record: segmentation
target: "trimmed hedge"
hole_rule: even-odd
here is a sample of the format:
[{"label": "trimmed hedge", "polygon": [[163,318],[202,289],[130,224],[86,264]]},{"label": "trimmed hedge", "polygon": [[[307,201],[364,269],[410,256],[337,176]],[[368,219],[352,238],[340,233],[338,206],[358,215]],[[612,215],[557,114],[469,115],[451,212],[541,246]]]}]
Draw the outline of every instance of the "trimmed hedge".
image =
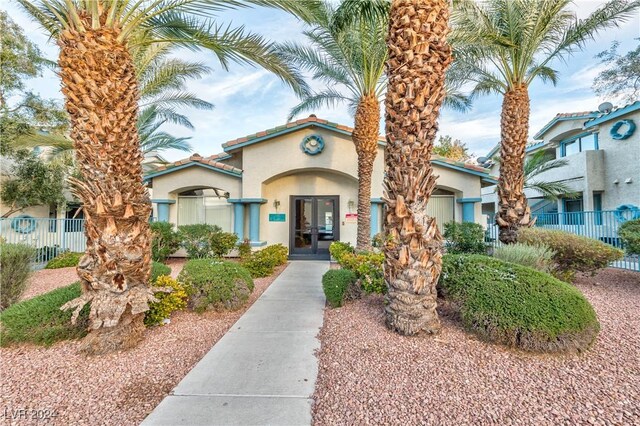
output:
[{"label": "trimmed hedge", "polygon": [[194,259],[186,262],[178,277],[178,281],[182,283],[189,297],[189,306],[197,312],[202,312],[209,309],[214,310],[236,310],[245,305],[255,286],[249,271],[237,263],[222,261],[215,259]]},{"label": "trimmed hedge", "polygon": [[19,300],[26,288],[28,279],[31,272],[31,263],[34,257],[35,250],[29,246],[22,244],[10,244],[2,243],[0,246],[0,310],[3,310]]},{"label": "trimmed hedge", "polygon": [[589,273],[594,273],[598,270],[607,267],[610,263],[623,257],[623,251],[600,241],[566,232],[533,227],[534,228],[522,228],[518,233],[518,242],[529,245],[538,246],[546,246],[554,252],[553,260],[556,264],[554,275],[570,282],[575,276],[576,272]]},{"label": "trimmed hedge", "polygon": [[[71,318],[73,310],[61,311],[60,306],[82,295],[80,281],[65,287],[62,287],[30,299],[17,303],[0,313],[0,346],[6,346],[13,343],[26,342],[42,345],[50,345],[58,341],[81,338],[86,335],[89,322],[89,315],[90,305],[83,306],[75,325],[71,324]],[[151,283],[157,282],[159,276],[170,275],[171,269],[164,264],[153,262],[150,280]]]},{"label": "trimmed hedge", "polygon": [[288,249],[281,244],[273,244],[253,253],[242,260],[242,264],[250,273],[253,278],[266,277],[271,275],[276,267],[287,263],[288,257]]},{"label": "trimmed hedge", "polygon": [[332,269],[325,273],[322,278],[322,283],[325,296],[329,304],[334,308],[342,306],[345,298],[345,294],[348,288],[356,282],[357,278],[355,272],[345,269]]},{"label": "trimmed hedge", "polygon": [[630,254],[636,254],[640,255],[640,219],[636,219],[627,221],[620,225],[618,232],[620,238],[626,251]]},{"label": "trimmed hedge", "polygon": [[89,304],[81,310],[75,325],[71,324],[72,310],[61,311],[60,307],[67,302],[81,296],[81,284],[77,282],[68,286],[60,288],[13,305],[0,314],[0,344],[4,347],[13,343],[28,342],[47,346],[59,341],[84,337],[87,333],[89,312]]},{"label": "trimmed hedge", "polygon": [[63,252],[50,261],[46,264],[45,269],[56,269],[61,268],[78,266],[80,259],[84,254],[80,252]]},{"label": "trimmed hedge", "polygon": [[344,269],[352,270],[356,275],[360,282],[362,289],[365,293],[372,293],[385,294],[387,290],[383,272],[384,253],[372,251],[362,251],[356,252],[355,248],[348,243],[340,242],[333,242],[330,246],[329,250],[331,255],[340,265]]},{"label": "trimmed hedge", "polygon": [[443,267],[438,286],[439,292],[451,305],[460,316],[464,326],[486,340],[529,351],[544,352],[583,351],[592,344],[599,330],[599,324],[594,310],[582,294],[574,287],[547,274],[519,265],[480,255],[444,255]]}]

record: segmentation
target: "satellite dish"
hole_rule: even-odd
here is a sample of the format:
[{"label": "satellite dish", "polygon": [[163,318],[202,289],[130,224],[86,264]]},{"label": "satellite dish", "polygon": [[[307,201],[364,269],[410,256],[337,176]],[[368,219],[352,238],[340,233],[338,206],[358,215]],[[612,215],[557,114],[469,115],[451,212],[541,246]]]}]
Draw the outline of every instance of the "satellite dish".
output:
[{"label": "satellite dish", "polygon": [[478,164],[482,165],[486,163],[489,159],[486,157],[478,157],[477,160]]},{"label": "satellite dish", "polygon": [[613,108],[613,107],[612,103],[608,102],[603,102],[605,103],[600,104],[598,108],[599,112],[603,113],[607,113],[611,111]]}]

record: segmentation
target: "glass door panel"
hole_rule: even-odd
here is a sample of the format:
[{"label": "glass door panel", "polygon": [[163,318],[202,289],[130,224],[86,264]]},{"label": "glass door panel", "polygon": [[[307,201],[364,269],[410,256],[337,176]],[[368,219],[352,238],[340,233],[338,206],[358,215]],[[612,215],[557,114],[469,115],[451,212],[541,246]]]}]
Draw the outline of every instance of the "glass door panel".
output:
[{"label": "glass door panel", "polygon": [[317,208],[316,215],[317,239],[317,254],[324,254],[328,253],[329,247],[332,242],[335,241],[334,235],[335,207],[335,200],[331,198],[316,198],[316,204]]},{"label": "glass door panel", "polygon": [[312,223],[313,217],[313,208],[312,199],[296,198],[294,201],[294,220],[293,224],[294,228],[294,236],[293,247],[297,253],[313,253]]}]

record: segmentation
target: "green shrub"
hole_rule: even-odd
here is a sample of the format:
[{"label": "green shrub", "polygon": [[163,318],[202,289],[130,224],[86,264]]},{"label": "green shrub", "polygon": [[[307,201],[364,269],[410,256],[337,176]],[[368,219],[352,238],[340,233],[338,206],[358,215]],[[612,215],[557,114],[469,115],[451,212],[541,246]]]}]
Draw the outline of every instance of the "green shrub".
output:
[{"label": "green shrub", "polygon": [[31,262],[33,261],[35,250],[27,245],[21,244],[0,244],[0,310],[3,310],[17,301],[21,296],[26,288],[28,278],[31,272]]},{"label": "green shrub", "polygon": [[518,234],[518,242],[529,245],[549,247],[554,253],[554,260],[556,267],[554,274],[568,281],[572,280],[576,272],[593,273],[608,266],[610,262],[620,259],[624,255],[621,250],[597,240],[565,232],[534,227],[521,229]]},{"label": "green shrub", "polygon": [[164,264],[157,262],[153,261],[151,266],[150,283],[151,283],[155,282],[158,278],[159,276],[166,275],[170,275],[171,273],[171,268],[168,266]]},{"label": "green shrub", "polygon": [[182,283],[189,297],[189,306],[198,312],[202,312],[207,309],[220,310],[236,310],[245,305],[254,287],[250,272],[239,264],[215,259],[194,259],[186,262],[178,277],[178,281]]},{"label": "green shrub", "polygon": [[593,342],[599,330],[599,324],[594,311],[590,304],[576,288],[549,275],[523,266],[480,255],[444,255],[443,267],[438,286],[439,292],[459,314],[465,327],[487,340],[531,351],[555,352],[564,351],[583,351]]},{"label": "green shrub", "polygon": [[351,254],[355,253],[355,248],[349,243],[338,241],[334,241],[336,242],[332,242],[329,248],[330,255],[340,264],[341,264],[343,257],[347,254],[351,253]]},{"label": "green shrub", "polygon": [[345,294],[349,286],[353,285],[357,279],[356,274],[352,271],[345,269],[332,269],[325,273],[322,278],[322,282],[324,293],[329,304],[334,308],[342,306]]},{"label": "green shrub", "polygon": [[343,268],[351,270],[356,273],[363,290],[367,293],[372,293],[385,294],[387,290],[386,283],[384,279],[383,269],[384,253],[379,253],[362,251],[357,253],[343,253],[340,264]]},{"label": "green shrub", "polygon": [[484,242],[485,236],[484,231],[481,225],[476,223],[468,222],[457,223],[457,222],[444,223],[444,237],[446,240],[446,248],[448,253],[455,254],[486,254],[486,246]]},{"label": "green shrub", "polygon": [[80,283],[76,283],[60,288],[13,305],[0,314],[0,342],[3,347],[13,343],[28,342],[43,345],[50,345],[61,340],[81,338],[87,334],[89,311],[89,304],[82,309],[75,325],[71,324],[72,310],[61,311],[60,307],[67,302],[80,296],[81,292]]},{"label": "green shrub", "polygon": [[253,278],[265,277],[273,274],[275,267],[281,265],[286,264],[288,257],[288,249],[281,244],[274,244],[263,249],[252,253],[249,257],[243,260],[242,264],[251,274]]},{"label": "green shrub", "polygon": [[519,243],[500,246],[494,249],[493,257],[508,262],[514,263],[535,269],[542,272],[551,273],[555,266],[554,259],[554,252],[546,246],[533,246]]},{"label": "green shrub", "polygon": [[161,291],[154,292],[154,297],[159,300],[149,304],[149,310],[145,312],[144,323],[148,326],[162,324],[165,319],[169,318],[172,312],[184,309],[187,305],[188,296],[183,286],[171,277],[165,275],[161,275],[153,282],[152,287],[158,287],[171,290],[171,292]]},{"label": "green shrub", "polygon": [[72,267],[77,266],[80,260],[84,253],[76,252],[63,252],[57,256],[53,259],[49,261],[45,267],[45,269],[56,269],[61,268]]},{"label": "green shrub", "polygon": [[180,237],[174,229],[172,224],[167,222],[154,222],[150,224],[150,228],[152,236],[152,242],[151,246],[152,250],[152,260],[159,262],[164,262],[169,256],[177,251],[180,247]]},{"label": "green shrub", "polygon": [[247,238],[243,242],[238,245],[238,251],[240,259],[242,260],[246,259],[250,257],[252,253],[250,242]]},{"label": "green shrub", "polygon": [[215,225],[203,224],[196,224],[194,225],[183,225],[178,228],[178,232],[181,242],[182,247],[187,251],[188,257],[193,259],[221,257],[227,254],[234,248],[238,237],[234,234],[223,232],[221,228]]},{"label": "green shrub", "polygon": [[620,225],[618,230],[618,234],[620,238],[627,253],[632,254],[636,254],[640,255],[640,219],[636,219],[627,221]]}]

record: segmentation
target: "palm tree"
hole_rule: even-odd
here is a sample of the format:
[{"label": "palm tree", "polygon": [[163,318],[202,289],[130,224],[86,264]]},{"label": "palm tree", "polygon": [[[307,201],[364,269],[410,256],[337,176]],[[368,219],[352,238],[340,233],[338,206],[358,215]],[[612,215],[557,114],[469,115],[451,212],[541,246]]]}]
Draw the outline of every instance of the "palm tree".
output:
[{"label": "palm tree", "polygon": [[[283,45],[281,52],[286,60],[313,74],[313,78],[325,83],[326,88],[318,92],[306,93],[299,104],[292,109],[288,118],[290,120],[301,112],[310,111],[323,106],[333,107],[339,103],[347,103],[354,115],[354,128],[352,136],[358,157],[358,201],[357,250],[371,249],[370,222],[371,177],[377,150],[380,116],[380,103],[386,91],[387,81],[384,68],[387,58],[387,48],[386,39],[388,30],[390,1],[386,0],[343,0],[334,11],[330,3],[325,3],[312,28],[302,32],[311,44],[288,43]],[[459,92],[459,79],[447,79],[444,106],[461,111],[466,110],[470,105],[469,100]]]},{"label": "palm tree", "polygon": [[394,0],[391,6],[388,39],[388,60],[387,64],[388,86],[385,103],[387,144],[386,151],[385,202],[388,210],[385,226],[386,234],[384,274],[388,287],[386,310],[386,322],[389,328],[401,334],[410,335],[420,332],[435,333],[441,328],[436,310],[436,286],[441,270],[441,237],[434,218],[426,215],[426,206],[437,181],[430,160],[436,134],[439,111],[445,96],[445,72],[451,61],[451,49],[446,40],[449,29],[449,8],[447,0]]},{"label": "palm tree", "polygon": [[292,2],[285,0],[208,1],[204,0],[147,1],[133,0],[18,0],[25,10],[48,31],[60,48],[59,64],[66,109],[71,119],[71,134],[82,179],[73,181],[74,192],[83,203],[87,249],[77,268],[83,290],[80,297],[64,305],[65,310],[75,308],[72,320],[76,319],[83,306],[90,302],[90,332],[83,342],[82,349],[90,353],[100,353],[135,346],[143,337],[143,316],[153,295],[148,285],[151,255],[148,219],[151,213],[150,199],[142,180],[141,153],[137,128],[140,91],[132,54],[135,45],[168,42],[190,48],[205,48],[214,53],[224,68],[231,62],[257,64],[273,72],[292,87],[301,90],[301,79],[276,55],[273,45],[243,29],[219,26],[208,15],[225,8],[253,4],[278,7],[311,19],[310,2]]},{"label": "palm tree", "polygon": [[282,46],[281,51],[283,57],[305,70],[313,72],[313,77],[325,83],[327,87],[319,92],[305,94],[300,103],[291,110],[289,120],[301,112],[315,109],[325,105],[331,107],[340,102],[346,102],[355,113],[354,128],[352,135],[358,158],[357,249],[362,250],[370,249],[371,243],[370,229],[371,199],[371,180],[374,162],[377,155],[380,115],[380,100],[386,87],[384,68],[387,55],[385,38],[388,25],[388,15],[377,15],[370,19],[363,19],[353,25],[338,30],[332,25],[337,12],[326,2],[313,27],[302,32],[311,44],[287,43]]},{"label": "palm tree", "polygon": [[551,68],[551,61],[565,58],[581,48],[600,31],[612,27],[633,16],[640,5],[638,0],[611,0],[583,20],[577,20],[574,13],[569,10],[570,0],[490,0],[480,3],[470,0],[456,0],[452,21],[454,30],[452,40],[456,61],[453,66],[459,69],[459,73],[474,83],[473,96],[493,92],[503,96],[501,123],[500,177],[498,187],[499,211],[495,218],[500,230],[500,242],[515,243],[518,227],[531,226],[533,222],[524,192],[524,175],[523,170],[526,144],[528,136],[530,105],[528,87],[537,78],[545,82],[556,84],[558,78],[557,71]]}]

